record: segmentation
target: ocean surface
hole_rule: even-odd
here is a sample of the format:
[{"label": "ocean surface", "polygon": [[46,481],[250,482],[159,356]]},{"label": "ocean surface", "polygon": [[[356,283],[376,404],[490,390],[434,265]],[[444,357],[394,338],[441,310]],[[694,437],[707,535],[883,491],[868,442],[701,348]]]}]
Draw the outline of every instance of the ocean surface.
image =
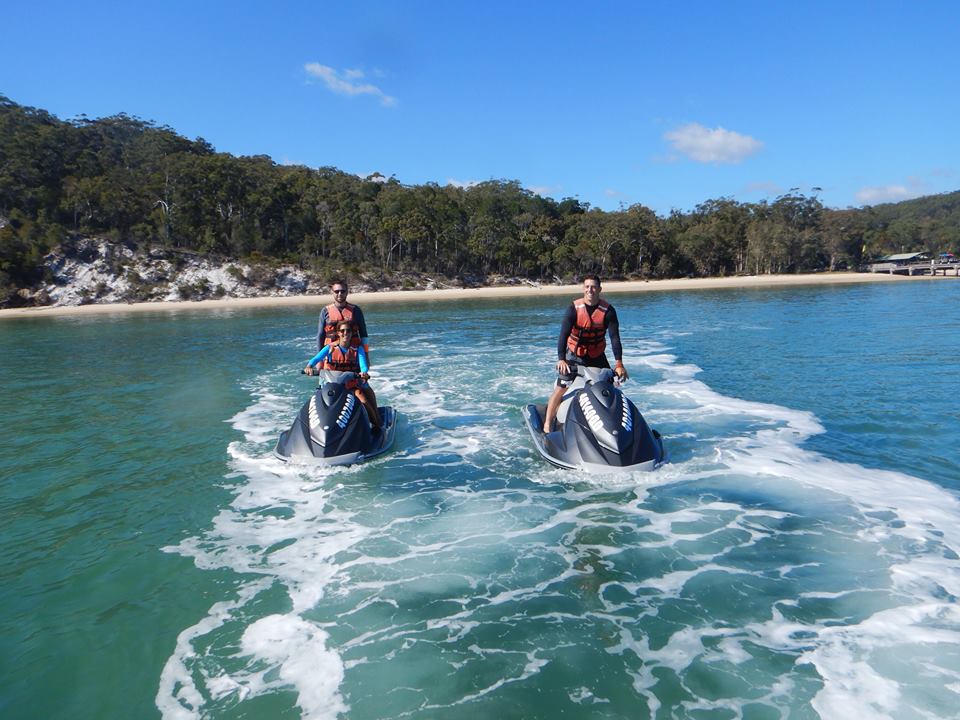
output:
[{"label": "ocean surface", "polygon": [[346,470],[284,465],[272,455],[274,443],[310,392],[313,381],[297,373],[314,351],[315,309],[243,310],[6,320],[0,323],[3,436],[0,442],[0,718],[105,718],[558,718],[946,718],[960,715],[960,280],[896,283],[609,296],[620,316],[629,382],[623,388],[664,436],[673,462],[652,473],[594,476],[554,469],[537,457],[521,420],[521,406],[550,392],[563,298],[382,304],[365,307],[372,338],[373,384],[381,401],[402,413],[394,453]]}]

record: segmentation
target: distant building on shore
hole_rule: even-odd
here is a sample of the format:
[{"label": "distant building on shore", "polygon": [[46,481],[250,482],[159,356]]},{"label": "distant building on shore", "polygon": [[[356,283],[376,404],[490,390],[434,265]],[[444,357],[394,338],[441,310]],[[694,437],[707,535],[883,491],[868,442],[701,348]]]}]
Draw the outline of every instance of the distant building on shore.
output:
[{"label": "distant building on shore", "polygon": [[866,269],[870,272],[883,272],[896,273],[897,271],[909,273],[911,266],[923,263],[929,263],[933,260],[931,252],[921,252],[893,254],[883,257],[867,264]]}]

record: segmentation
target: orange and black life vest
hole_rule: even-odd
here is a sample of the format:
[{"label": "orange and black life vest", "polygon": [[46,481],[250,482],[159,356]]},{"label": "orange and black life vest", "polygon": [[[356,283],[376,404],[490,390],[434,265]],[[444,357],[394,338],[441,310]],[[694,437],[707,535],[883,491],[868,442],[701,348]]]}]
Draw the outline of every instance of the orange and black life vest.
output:
[{"label": "orange and black life vest", "polygon": [[331,345],[329,354],[324,361],[323,368],[328,370],[360,373],[359,355],[356,349],[351,347],[344,351],[339,344]]},{"label": "orange and black life vest", "polygon": [[324,345],[337,344],[338,339],[337,328],[340,322],[345,321],[350,322],[353,333],[351,337],[351,346],[355,348],[360,345],[361,339],[359,336],[359,326],[354,320],[354,306],[348,303],[342,309],[333,304],[326,306],[327,321],[324,327],[325,339]]},{"label": "orange and black life vest", "polygon": [[576,319],[567,341],[567,349],[578,357],[596,358],[601,356],[605,351],[606,316],[611,307],[605,300],[599,300],[598,304],[591,313],[582,297],[573,301],[576,312]]}]

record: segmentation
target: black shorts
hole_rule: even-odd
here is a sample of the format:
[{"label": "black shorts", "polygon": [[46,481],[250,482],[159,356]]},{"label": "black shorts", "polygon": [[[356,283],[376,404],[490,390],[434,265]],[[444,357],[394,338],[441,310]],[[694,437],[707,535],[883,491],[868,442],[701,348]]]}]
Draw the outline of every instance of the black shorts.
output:
[{"label": "black shorts", "polygon": [[[569,351],[567,351],[565,359],[568,364],[573,365],[580,365],[584,367],[610,368],[610,366],[605,353],[596,358],[582,357],[578,357]],[[559,373],[554,386],[566,388],[570,386],[577,376],[576,372],[568,374]]]}]

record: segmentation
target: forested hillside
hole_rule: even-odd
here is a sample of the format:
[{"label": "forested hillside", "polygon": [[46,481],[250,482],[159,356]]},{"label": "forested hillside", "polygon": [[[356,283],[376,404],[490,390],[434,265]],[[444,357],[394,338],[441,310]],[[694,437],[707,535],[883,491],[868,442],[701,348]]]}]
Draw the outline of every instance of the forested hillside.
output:
[{"label": "forested hillside", "polygon": [[512,180],[494,180],[466,188],[430,184],[411,186],[377,175],[361,178],[330,168],[279,165],[266,156],[238,157],[216,152],[204,139],[188,140],[170,128],[124,115],[94,120],[61,120],[42,110],[21,106],[0,94],[0,301],[18,288],[29,287],[41,281],[41,257],[71,236],[97,236],[128,245],[158,246],[262,263],[287,262],[320,274],[413,271],[447,277],[509,275],[538,279],[571,278],[592,269],[605,277],[662,277],[803,272],[858,266],[865,256],[912,250],[960,250],[960,192],[863,209],[829,210],[815,196],[790,192],[771,202],[743,203],[724,198],[706,200],[691,212],[674,211],[666,218],[639,204],[608,213],[571,198],[557,201],[534,194]]}]

